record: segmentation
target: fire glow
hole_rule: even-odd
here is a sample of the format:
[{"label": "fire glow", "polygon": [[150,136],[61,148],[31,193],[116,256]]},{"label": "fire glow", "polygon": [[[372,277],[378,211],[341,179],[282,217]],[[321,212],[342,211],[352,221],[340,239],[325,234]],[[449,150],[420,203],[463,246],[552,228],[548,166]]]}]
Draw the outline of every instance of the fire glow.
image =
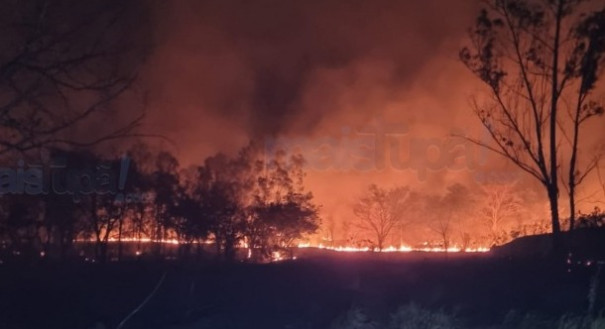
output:
[{"label": "fire glow", "polygon": [[[437,253],[485,253],[491,250],[485,247],[471,248],[461,248],[457,246],[453,246],[446,249],[442,247],[414,247],[403,245],[398,247],[392,246],[386,247],[381,250],[377,248],[348,246],[330,246],[322,244],[300,243],[292,248],[299,249],[314,249],[330,251],[341,253],[409,253],[414,252]],[[184,241],[176,239],[164,239],[158,240],[145,237],[137,238],[127,237],[119,238],[109,237],[107,243],[140,243],[144,244],[157,243],[173,245],[202,244],[209,245],[215,243],[212,239],[196,242]],[[278,251],[273,251],[270,256],[270,262],[278,262],[288,260],[296,260],[297,256],[287,256]],[[237,247],[238,249],[247,250],[245,258],[250,259],[252,256],[252,248],[244,241],[240,241]],[[77,242],[86,242],[91,243],[96,242],[92,239],[78,239]],[[142,255],[141,250],[136,250],[135,254],[137,257]]]},{"label": "fire glow", "polygon": [[440,247],[430,247],[412,248],[412,247],[403,245],[399,247],[390,246],[381,250],[377,248],[344,246],[325,246],[321,244],[314,246],[310,244],[298,244],[297,248],[312,248],[328,250],[338,252],[379,252],[386,253],[399,252],[403,253],[412,252],[449,252],[456,253],[460,252],[471,253],[482,253],[489,252],[490,249],[484,247],[463,249],[458,247],[448,247],[447,249]]},{"label": "fire glow", "polygon": [[[143,244],[152,243],[157,243],[174,245],[185,244],[185,242],[174,239],[160,239],[162,240],[148,238],[148,237],[135,238],[129,237],[123,237],[121,238],[109,237],[106,242],[111,243],[145,243]],[[75,242],[93,243],[97,241],[94,239],[76,239]],[[212,243],[204,241],[203,244],[207,244]]]},{"label": "fire glow", "polygon": [[[413,247],[402,245],[400,247],[390,246],[380,250],[377,248],[348,246],[329,246],[321,244],[315,245],[308,243],[300,243],[294,248],[305,249],[310,248],[334,251],[337,252],[372,252],[391,253],[398,252],[402,253],[415,252],[446,252],[457,253],[461,252],[466,253],[483,253],[491,251],[488,247],[468,248],[464,249],[456,246],[446,248],[440,247]],[[109,238],[107,242],[114,243],[125,242],[154,243],[158,243],[176,245],[181,245],[191,243],[201,243],[199,242],[187,242],[174,239],[167,239],[159,240],[148,238],[134,238],[126,237],[121,239],[113,238]],[[238,245],[238,248],[249,249],[248,243],[243,242]],[[78,239],[77,242],[95,242],[91,239]],[[200,242],[203,244],[213,244],[212,239]]]}]

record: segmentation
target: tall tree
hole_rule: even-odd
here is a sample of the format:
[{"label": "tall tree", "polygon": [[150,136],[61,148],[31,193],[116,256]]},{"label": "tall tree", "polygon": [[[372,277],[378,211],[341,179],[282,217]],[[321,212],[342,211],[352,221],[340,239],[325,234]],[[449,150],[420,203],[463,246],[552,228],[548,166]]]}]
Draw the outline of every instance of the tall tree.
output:
[{"label": "tall tree", "polygon": [[373,236],[373,241],[379,250],[383,249],[393,230],[404,223],[410,195],[410,189],[406,187],[400,187],[389,189],[385,189],[372,184],[365,193],[357,202],[354,206],[353,210],[358,220],[356,224],[357,227]]},{"label": "tall tree", "polygon": [[218,154],[206,159],[203,166],[198,168],[199,174],[198,180],[193,193],[194,199],[198,200],[200,216],[208,223],[209,229],[213,236],[218,255],[229,261],[233,260],[236,255],[236,247],[243,237],[244,225],[244,217],[240,194],[246,181],[242,175],[245,170],[236,164],[235,160],[230,158],[223,154]]},{"label": "tall tree", "polygon": [[429,228],[436,233],[441,241],[441,245],[446,252],[452,246],[452,242],[455,231],[462,225],[466,224],[464,219],[469,216],[470,211],[473,207],[475,200],[474,196],[471,190],[462,184],[455,183],[446,187],[445,195],[430,195],[425,198],[425,211],[427,215]]},{"label": "tall tree", "polygon": [[41,250],[42,244],[39,233],[39,229],[42,224],[40,201],[35,197],[27,195],[10,195],[0,197],[0,238],[7,246],[8,251],[12,252],[17,255],[30,256],[35,255],[36,251]]},{"label": "tall tree", "polygon": [[569,209],[570,213],[569,226],[570,231],[574,229],[576,210],[576,188],[598,164],[600,156],[595,156],[591,159],[583,170],[578,169],[580,137],[580,128],[591,117],[604,114],[603,105],[595,101],[592,94],[599,79],[599,75],[602,71],[605,49],[605,7],[599,11],[593,12],[573,26],[571,33],[573,38],[572,54],[565,63],[565,73],[563,79],[569,80],[577,96],[572,108],[568,110],[569,118],[573,121],[571,131],[571,151],[567,179],[567,191],[569,198]]},{"label": "tall tree", "polygon": [[[585,174],[577,170],[580,124],[593,115],[602,112],[596,104],[590,105],[590,97],[597,82],[605,50],[603,37],[605,25],[604,9],[584,11],[596,4],[581,0],[557,0],[539,1],[517,0],[487,0],[470,33],[471,46],[463,48],[460,53],[461,61],[488,86],[490,97],[484,104],[474,99],[474,111],[493,139],[494,144],[468,138],[473,142],[501,155],[541,182],[549,199],[554,246],[558,248],[561,228],[559,218],[559,172],[564,153],[559,151],[563,140],[559,131],[571,127],[574,136],[571,143],[569,160],[570,174],[570,203],[574,203],[575,188]],[[575,113],[570,112],[568,117],[559,114],[566,98],[571,96],[578,100],[574,106]]]},{"label": "tall tree", "polygon": [[153,193],[153,205],[152,209],[155,227],[152,236],[155,241],[156,251],[158,255],[162,252],[164,241],[168,238],[171,232],[175,232],[176,225],[175,218],[179,195],[181,195],[181,190],[178,167],[179,169],[179,164],[176,158],[171,154],[165,151],[159,153],[155,159],[155,167],[149,178]]},{"label": "tall tree", "polygon": [[251,186],[245,199],[247,204],[246,209],[248,210],[246,220],[247,226],[246,235],[251,245],[252,250],[256,249],[260,250],[260,257],[268,258],[272,252],[291,248],[294,241],[301,238],[304,234],[313,233],[318,229],[318,208],[313,202],[313,195],[305,190],[303,184],[305,174],[303,170],[304,159],[299,155],[278,151],[269,158],[256,150],[252,144],[251,152],[247,152],[248,156],[252,156],[249,162],[253,163],[249,175]]},{"label": "tall tree", "polygon": [[303,159],[299,156],[287,155],[282,151],[269,158],[256,143],[252,143],[233,157],[219,154],[206,159],[204,165],[198,168],[198,180],[191,190],[192,196],[199,204],[199,214],[205,219],[216,242],[217,250],[228,260],[235,258],[235,250],[238,245],[247,245],[250,253],[250,257],[260,260],[270,258],[272,252],[287,249],[298,239],[305,234],[315,232],[318,227],[318,207],[312,203],[313,196],[304,190],[303,183],[304,173],[302,169]]},{"label": "tall tree", "polygon": [[491,234],[492,244],[501,243],[499,240],[502,235],[502,227],[506,221],[513,219],[515,216],[519,216],[521,211],[522,201],[520,197],[514,192],[514,184],[500,184],[496,185],[490,185],[482,187],[483,199],[481,205],[481,218],[488,228]]}]

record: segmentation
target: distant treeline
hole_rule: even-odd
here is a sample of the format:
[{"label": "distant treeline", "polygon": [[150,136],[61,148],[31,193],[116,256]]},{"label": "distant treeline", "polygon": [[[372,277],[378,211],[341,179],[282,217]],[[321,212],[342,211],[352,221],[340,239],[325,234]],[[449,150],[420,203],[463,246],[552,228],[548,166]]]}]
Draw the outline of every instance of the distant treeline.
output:
[{"label": "distant treeline", "polygon": [[[188,247],[212,241],[215,256],[228,261],[235,259],[237,247],[248,247],[247,257],[253,260],[265,260],[278,253],[283,255],[293,245],[294,241],[316,231],[319,225],[318,208],[313,202],[313,196],[303,188],[303,157],[274,151],[270,159],[261,145],[251,144],[232,157],[220,154],[207,158],[203,164],[182,169],[174,155],[164,151],[155,152],[145,145],[138,144],[123,155],[109,158],[96,155],[90,152],[54,149],[41,159],[5,163],[0,173],[2,195],[0,199],[0,240],[4,257],[46,257],[64,259],[77,254],[74,242],[87,241],[94,245],[94,259],[99,262],[107,261],[109,243],[117,243],[118,249],[111,259],[123,259],[125,250],[122,246],[123,241],[151,244],[153,248],[145,248],[153,255],[162,256],[167,242],[176,240]],[[180,248],[184,253],[201,252],[206,248]]]}]

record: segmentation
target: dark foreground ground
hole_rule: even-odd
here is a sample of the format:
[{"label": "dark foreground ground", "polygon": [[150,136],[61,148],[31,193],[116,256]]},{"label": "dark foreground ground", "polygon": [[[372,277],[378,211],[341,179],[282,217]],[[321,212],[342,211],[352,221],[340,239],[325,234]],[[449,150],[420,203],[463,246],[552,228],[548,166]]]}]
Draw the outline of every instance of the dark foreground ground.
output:
[{"label": "dark foreground ground", "polygon": [[[42,328],[46,329],[95,328],[114,328],[147,297],[162,275],[166,273],[165,280],[147,304],[124,325],[123,329],[146,328],[203,328],[316,329],[329,328],[335,319],[354,307],[362,308],[375,319],[387,318],[397,307],[412,301],[429,309],[442,309],[460,319],[466,328],[476,328],[502,322],[511,311],[557,317],[569,312],[580,314],[586,310],[590,283],[597,266],[574,266],[570,273],[565,265],[554,265],[545,261],[514,261],[494,258],[487,255],[461,256],[432,254],[387,255],[381,254],[350,254],[307,251],[296,260],[263,265],[243,264],[232,265],[134,262],[104,264],[76,263],[70,264],[0,265],[0,328],[13,329]],[[605,297],[603,283],[598,289],[597,308],[602,309]]]}]

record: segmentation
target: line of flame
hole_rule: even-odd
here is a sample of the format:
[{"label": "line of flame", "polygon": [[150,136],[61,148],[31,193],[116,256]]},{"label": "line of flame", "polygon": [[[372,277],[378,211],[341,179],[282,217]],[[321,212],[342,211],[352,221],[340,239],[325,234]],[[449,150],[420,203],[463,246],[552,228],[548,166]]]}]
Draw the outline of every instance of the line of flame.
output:
[{"label": "line of flame", "polygon": [[[308,243],[302,243],[297,245],[297,247],[303,249],[308,248],[312,248],[328,250],[339,252],[371,252],[369,251],[386,253],[399,252],[445,252],[445,248],[435,247],[422,247],[416,248],[404,245],[400,246],[401,247],[390,246],[381,250],[377,248],[345,246],[327,246],[322,244],[316,245],[312,245]],[[175,239],[167,239],[159,240],[148,238],[121,238],[121,242],[163,243],[177,245],[185,243]],[[463,249],[456,246],[446,248],[448,252],[482,253],[489,252],[490,249],[484,247]],[[94,240],[88,239],[78,239],[77,242],[94,242]],[[116,238],[109,238],[108,241],[114,243],[120,240]],[[208,239],[207,241],[200,242],[204,244],[210,244],[214,242]],[[243,248],[248,248],[247,244],[243,243],[238,247]]]},{"label": "line of flame", "polygon": [[362,247],[342,246],[326,246],[322,244],[314,245],[302,243],[297,246],[299,248],[313,248],[329,250],[339,252],[382,252],[386,253],[393,252],[412,252],[416,251],[427,252],[452,252],[481,253],[488,252],[490,248],[479,247],[481,248],[471,248],[463,249],[459,247],[450,247],[446,249],[437,247],[427,247],[415,248],[408,246],[403,245],[399,247],[390,246],[381,250],[377,248]]}]

